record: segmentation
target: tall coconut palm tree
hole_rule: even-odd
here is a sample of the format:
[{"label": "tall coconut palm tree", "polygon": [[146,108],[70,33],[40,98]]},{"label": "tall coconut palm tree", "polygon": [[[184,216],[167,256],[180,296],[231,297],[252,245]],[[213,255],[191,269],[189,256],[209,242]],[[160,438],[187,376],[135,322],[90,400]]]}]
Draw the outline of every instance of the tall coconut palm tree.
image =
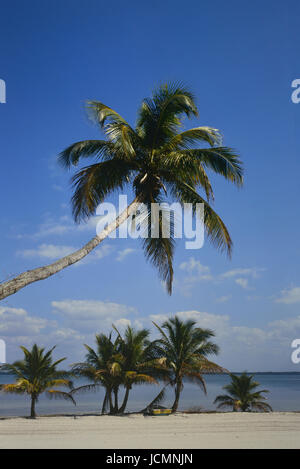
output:
[{"label": "tall coconut palm tree", "polygon": [[229,393],[227,394],[217,396],[214,402],[218,404],[217,408],[224,408],[229,407],[234,411],[248,412],[252,410],[257,410],[267,412],[272,410],[271,406],[265,402],[267,398],[261,395],[264,393],[268,393],[268,390],[257,390],[259,383],[255,381],[253,375],[249,375],[245,372],[239,376],[234,374],[230,374],[231,380],[230,384],[223,386],[223,389]]},{"label": "tall coconut palm tree", "polygon": [[[208,237],[216,247],[231,253],[232,241],[225,224],[209,203],[213,198],[213,190],[207,174],[208,169],[240,187],[243,182],[243,172],[241,162],[235,151],[222,145],[219,131],[206,125],[182,130],[183,117],[198,117],[198,112],[194,95],[185,86],[175,83],[169,83],[161,86],[153,92],[152,97],[144,99],[138,111],[136,127],[132,127],[121,115],[106,105],[98,101],[90,101],[87,105],[90,115],[104,132],[106,140],[85,140],[72,144],[60,154],[59,160],[67,169],[90,157],[94,157],[94,163],[79,169],[73,178],[74,190],[72,201],[75,220],[79,221],[94,214],[98,204],[114,191],[127,191],[134,194],[132,203],[112,222],[105,229],[77,251],[49,265],[25,272],[0,285],[0,299],[7,297],[29,284],[46,278],[79,261],[94,249],[113,231],[137,211],[137,204],[142,203],[147,207],[148,226],[151,226],[151,203],[160,203],[168,197],[180,203],[191,203],[196,214],[197,203],[204,203],[204,223]],[[163,219],[159,219],[158,224],[159,233],[157,238],[147,237],[143,240],[143,246],[146,256],[158,270],[170,294],[172,289],[174,240],[172,236],[165,238],[162,234]],[[198,143],[204,144],[204,147],[197,148]]]},{"label": "tall coconut palm tree", "polygon": [[[72,368],[72,373],[77,376],[84,377],[92,381],[93,384],[84,385],[74,389],[72,393],[87,391],[102,386],[105,390],[105,394],[102,405],[102,415],[108,409],[111,414],[118,412],[118,403],[117,399],[120,380],[121,367],[120,363],[122,359],[119,352],[119,338],[113,341],[111,332],[108,336],[104,334],[96,334],[96,350],[85,344],[87,352],[84,362],[74,364]],[[113,396],[115,400],[113,403]]]},{"label": "tall coconut palm tree", "polygon": [[30,351],[24,347],[20,347],[24,354],[24,360],[17,361],[12,364],[4,364],[1,369],[8,372],[16,377],[17,381],[13,384],[2,384],[0,390],[7,393],[28,394],[31,399],[31,408],[30,417],[35,419],[36,415],[35,407],[40,395],[45,392],[49,398],[61,398],[69,400],[76,404],[70,392],[65,392],[52,388],[65,386],[71,388],[72,383],[68,378],[68,374],[66,371],[58,370],[57,367],[66,358],[62,358],[54,362],[52,358],[52,353],[55,347],[46,352],[44,348],[40,348],[35,343]]},{"label": "tall coconut palm tree", "polygon": [[154,323],[154,324],[161,334],[161,338],[155,341],[157,352],[161,357],[165,357],[169,372],[168,383],[175,388],[175,396],[172,408],[173,413],[177,411],[180,397],[183,387],[184,380],[195,383],[206,393],[206,385],[203,377],[203,373],[218,373],[226,371],[222,367],[211,361],[206,358],[210,355],[216,355],[219,350],[218,346],[209,339],[215,336],[212,330],[196,327],[196,322],[192,320],[183,321],[177,315],[163,323],[161,327]]}]

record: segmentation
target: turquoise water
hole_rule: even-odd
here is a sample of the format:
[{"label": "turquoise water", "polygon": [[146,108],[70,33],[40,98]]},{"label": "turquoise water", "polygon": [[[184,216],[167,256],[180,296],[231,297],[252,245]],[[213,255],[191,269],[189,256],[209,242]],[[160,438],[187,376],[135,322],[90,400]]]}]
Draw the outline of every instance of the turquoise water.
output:
[{"label": "turquoise water", "polygon": [[[269,390],[268,401],[275,411],[300,411],[300,374],[292,373],[279,373],[265,374],[255,374],[255,379],[261,384],[261,388]],[[180,410],[186,410],[197,407],[201,407],[201,410],[215,410],[216,408],[213,402],[217,394],[223,393],[222,387],[231,380],[227,375],[207,375],[205,378],[207,386],[207,396],[195,385],[189,384],[185,384],[180,403]],[[69,402],[57,400],[51,401],[42,395],[37,406],[37,413],[41,415],[46,414],[69,413],[91,413],[100,412],[103,396],[103,390],[99,389],[95,392],[91,391],[76,396],[77,403],[76,407]],[[28,415],[30,404],[28,397],[24,396],[10,395],[0,393],[0,416],[21,416]],[[129,411],[138,411],[144,408],[155,396],[159,392],[160,386],[138,386],[133,389],[130,396],[127,409]],[[171,389],[167,394],[165,401],[161,404],[168,406],[172,403],[173,393]],[[12,378],[0,375],[0,384],[13,381]],[[76,387],[85,383],[82,380],[75,382]]]}]

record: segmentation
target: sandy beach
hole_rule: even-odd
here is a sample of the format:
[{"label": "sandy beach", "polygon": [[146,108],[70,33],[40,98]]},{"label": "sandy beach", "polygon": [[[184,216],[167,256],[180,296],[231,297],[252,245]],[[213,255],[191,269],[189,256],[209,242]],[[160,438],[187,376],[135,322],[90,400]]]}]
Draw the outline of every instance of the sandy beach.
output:
[{"label": "sandy beach", "polygon": [[170,449],[184,448],[300,448],[300,413],[275,412],[270,414],[240,413],[194,414],[178,414],[165,417],[146,417],[134,414],[121,417],[103,416],[68,416],[40,417],[34,421],[23,418],[4,419],[0,421],[0,449],[25,448],[109,448],[115,449],[128,448]]}]

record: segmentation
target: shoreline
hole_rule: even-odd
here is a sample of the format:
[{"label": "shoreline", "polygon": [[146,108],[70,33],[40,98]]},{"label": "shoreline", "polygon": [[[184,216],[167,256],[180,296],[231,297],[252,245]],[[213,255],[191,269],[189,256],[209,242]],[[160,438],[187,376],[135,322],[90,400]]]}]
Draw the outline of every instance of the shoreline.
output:
[{"label": "shoreline", "polygon": [[131,413],[120,416],[71,414],[62,416],[45,416],[39,417],[35,420],[19,417],[0,420],[0,449],[43,448],[53,449],[57,448],[134,449],[171,449],[226,448],[300,448],[300,412],[242,413],[227,412],[207,413],[203,412],[190,414],[180,412],[175,414],[161,417],[155,416],[149,416],[145,417],[141,414]]},{"label": "shoreline", "polygon": [[[93,412],[86,413],[68,413],[46,414],[37,414],[36,420],[43,418],[66,418],[95,417],[102,417],[100,418],[109,417],[128,417],[137,415],[145,417],[149,417],[148,415],[144,416],[143,412],[128,412],[121,414],[112,415],[108,414],[104,414]],[[258,412],[254,411],[248,412],[241,412],[223,411],[215,410],[193,411],[178,411],[174,414],[169,415],[195,415],[228,414],[254,414],[258,415],[275,414],[300,414],[300,409],[298,410],[289,411],[282,410],[278,410],[270,412]],[[32,420],[28,415],[12,416],[0,416],[0,421],[19,419]]]}]

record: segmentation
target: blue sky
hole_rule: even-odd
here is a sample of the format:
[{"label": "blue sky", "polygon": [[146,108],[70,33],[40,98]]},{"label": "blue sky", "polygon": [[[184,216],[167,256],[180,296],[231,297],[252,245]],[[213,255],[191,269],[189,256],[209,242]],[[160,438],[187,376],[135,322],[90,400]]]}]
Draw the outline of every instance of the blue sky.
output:
[{"label": "blue sky", "polygon": [[[239,190],[216,177],[212,177],[215,191],[215,208],[229,227],[234,243],[233,257],[230,261],[207,243],[198,251],[187,251],[181,242],[176,249],[174,294],[168,297],[152,267],[145,262],[139,243],[129,240],[108,240],[81,265],[72,267],[47,280],[30,286],[0,303],[0,337],[7,341],[8,361],[18,357],[18,344],[29,345],[36,341],[47,346],[58,343],[57,354],[67,354],[72,362],[82,357],[82,342],[92,343],[94,333],[108,329],[112,321],[122,326],[129,321],[137,327],[151,327],[151,318],[159,321],[175,313],[195,318],[200,326],[213,328],[221,348],[219,363],[233,370],[300,370],[290,359],[292,339],[300,337],[299,223],[299,138],[300,106],[291,102],[291,82],[300,76],[298,31],[300,7],[297,1],[209,2],[196,1],[106,2],[99,0],[69,0],[17,1],[2,1],[0,40],[0,78],[6,81],[8,103],[0,105],[1,165],[1,280],[36,266],[48,263],[69,250],[80,246],[96,233],[93,222],[83,226],[75,226],[71,218],[69,174],[56,164],[56,156],[64,148],[77,140],[102,137],[85,115],[84,104],[87,99],[97,99],[109,105],[134,124],[138,105],[157,84],[169,80],[180,80],[188,84],[197,96],[200,113],[197,125],[209,125],[222,130],[225,145],[234,147],[242,157],[245,167],[245,187]],[[186,127],[195,125],[196,121],[186,122]]]}]

